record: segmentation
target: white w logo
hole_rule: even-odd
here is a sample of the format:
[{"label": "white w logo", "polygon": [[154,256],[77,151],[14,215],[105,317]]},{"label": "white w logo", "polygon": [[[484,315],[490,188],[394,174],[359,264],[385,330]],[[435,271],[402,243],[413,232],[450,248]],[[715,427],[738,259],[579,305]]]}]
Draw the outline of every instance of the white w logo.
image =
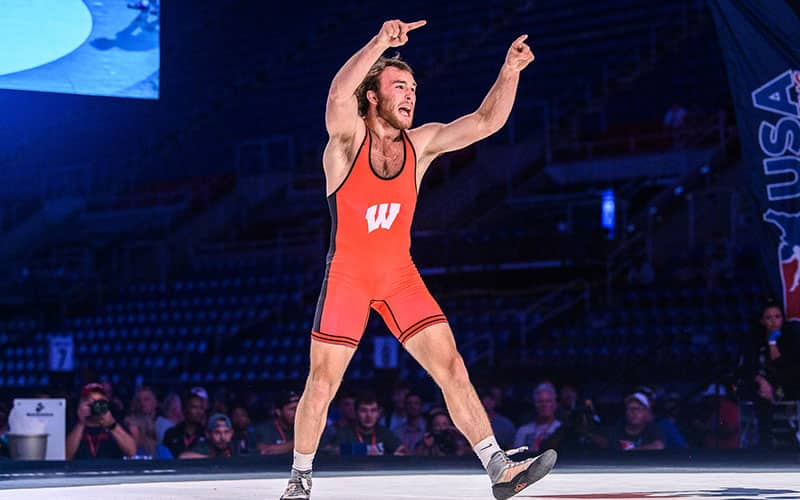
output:
[{"label": "white w logo", "polygon": [[367,210],[365,217],[368,224],[368,232],[372,232],[381,227],[388,230],[391,226],[399,213],[401,204],[397,203],[380,203],[382,204],[370,206]]}]

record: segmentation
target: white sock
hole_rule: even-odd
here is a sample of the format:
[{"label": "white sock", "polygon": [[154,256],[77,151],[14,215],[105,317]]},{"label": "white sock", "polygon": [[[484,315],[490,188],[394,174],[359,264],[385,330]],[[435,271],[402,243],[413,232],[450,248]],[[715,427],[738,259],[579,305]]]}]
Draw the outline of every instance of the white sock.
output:
[{"label": "white sock", "polygon": [[304,454],[300,453],[295,449],[293,455],[294,458],[292,467],[299,471],[304,472],[312,470],[312,463],[316,453],[308,454]]},{"label": "white sock", "polygon": [[494,435],[492,435],[477,443],[473,449],[478,456],[484,468],[486,468],[492,456],[498,451],[502,451],[498,444]]}]

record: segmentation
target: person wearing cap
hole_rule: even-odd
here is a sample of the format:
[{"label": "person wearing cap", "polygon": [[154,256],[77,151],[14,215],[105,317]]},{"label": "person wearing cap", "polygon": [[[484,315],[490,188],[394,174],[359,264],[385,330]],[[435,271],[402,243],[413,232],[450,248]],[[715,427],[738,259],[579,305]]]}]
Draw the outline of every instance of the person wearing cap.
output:
[{"label": "person wearing cap", "polygon": [[179,456],[185,451],[191,448],[195,443],[206,439],[206,433],[203,431],[206,423],[206,415],[205,410],[207,406],[207,401],[197,394],[191,393],[185,401],[183,410],[184,416],[184,421],[166,431],[164,435],[163,444],[169,449],[173,456]]},{"label": "person wearing cap", "polygon": [[625,418],[622,425],[612,430],[608,437],[609,444],[612,449],[625,451],[638,450],[659,450],[664,449],[664,438],[662,429],[653,423],[650,399],[643,393],[637,392],[626,397],[624,401],[625,405]]},{"label": "person wearing cap", "polygon": [[257,447],[261,455],[268,455],[287,454],[293,452],[295,415],[300,398],[299,394],[293,391],[287,391],[278,395],[274,405],[273,419],[262,423],[256,427]]},{"label": "person wearing cap", "polygon": [[79,405],[76,413],[78,420],[66,438],[66,460],[81,459],[112,458],[130,457],[136,455],[136,445],[135,441],[122,424],[117,422],[111,411],[108,396],[101,384],[93,383],[84,386],[81,391]]},{"label": "person wearing cap", "polygon": [[195,442],[189,449],[178,456],[181,459],[228,457],[238,455],[238,447],[232,446],[233,428],[230,420],[227,415],[220,413],[216,413],[209,418],[206,428],[206,439],[204,440]]},{"label": "person wearing cap", "polygon": [[204,402],[204,406],[203,410],[207,412],[209,408],[209,397],[208,393],[205,388],[199,386],[195,386],[190,389],[190,394],[199,397]]}]

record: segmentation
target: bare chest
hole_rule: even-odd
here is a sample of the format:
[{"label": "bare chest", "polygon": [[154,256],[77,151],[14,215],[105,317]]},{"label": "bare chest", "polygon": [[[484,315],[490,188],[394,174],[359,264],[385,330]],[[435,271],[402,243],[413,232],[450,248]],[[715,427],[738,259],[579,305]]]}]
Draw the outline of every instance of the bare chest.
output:
[{"label": "bare chest", "polygon": [[385,178],[391,178],[396,176],[402,171],[405,160],[405,150],[403,141],[387,144],[373,143],[370,152],[370,164],[376,175]]}]

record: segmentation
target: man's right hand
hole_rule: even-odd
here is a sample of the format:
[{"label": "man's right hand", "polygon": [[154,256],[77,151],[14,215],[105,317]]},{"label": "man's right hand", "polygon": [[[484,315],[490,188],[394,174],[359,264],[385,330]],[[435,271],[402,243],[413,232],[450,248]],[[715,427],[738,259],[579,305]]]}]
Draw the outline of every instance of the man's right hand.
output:
[{"label": "man's right hand", "polygon": [[404,45],[408,40],[408,32],[426,25],[426,21],[422,20],[410,23],[406,23],[399,20],[391,20],[383,23],[380,31],[377,36],[377,42],[388,47],[398,47]]}]

